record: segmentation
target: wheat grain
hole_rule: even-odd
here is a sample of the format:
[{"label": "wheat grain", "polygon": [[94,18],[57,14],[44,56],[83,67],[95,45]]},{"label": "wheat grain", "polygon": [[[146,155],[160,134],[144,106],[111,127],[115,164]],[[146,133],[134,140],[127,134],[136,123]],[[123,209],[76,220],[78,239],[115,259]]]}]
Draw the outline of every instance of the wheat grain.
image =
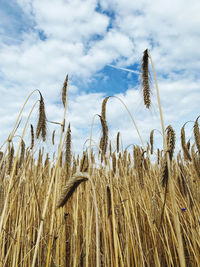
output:
[{"label": "wheat grain", "polygon": [[107,210],[108,216],[109,218],[111,214],[112,214],[111,203],[111,196],[110,187],[108,186],[106,187],[107,191],[106,189],[107,193],[107,208],[108,206]]},{"label": "wheat grain", "polygon": [[24,160],[25,148],[25,144],[23,140],[22,139],[21,146],[21,151],[19,163],[19,168],[21,168]]},{"label": "wheat grain", "polygon": [[14,154],[14,147],[13,144],[9,152],[8,159],[9,163],[8,164],[8,174],[10,175],[12,169]]},{"label": "wheat grain", "polygon": [[142,77],[143,93],[143,97],[145,106],[149,109],[151,104],[150,93],[149,76],[148,58],[148,49],[146,49],[143,54],[142,65]]},{"label": "wheat grain", "polygon": [[113,173],[116,174],[116,159],[115,152],[113,152],[112,155],[112,163]]},{"label": "wheat grain", "polygon": [[34,145],[34,129],[32,123],[31,125],[31,149],[33,149]]},{"label": "wheat grain", "polygon": [[168,151],[170,159],[171,161],[174,153],[175,147],[175,132],[170,124],[167,128],[167,141]]},{"label": "wheat grain", "polygon": [[68,75],[67,75],[64,82],[62,90],[62,101],[64,108],[66,104],[66,98],[68,83]]},{"label": "wheat grain", "polygon": [[46,117],[44,101],[42,94],[40,92],[40,99],[39,114],[39,118],[36,130],[36,138],[38,139],[41,133],[41,135],[43,140],[45,143],[46,137]]},{"label": "wheat grain", "polygon": [[198,119],[200,117],[198,117],[195,122],[194,127],[194,135],[195,141],[198,151],[199,155],[200,153],[200,134],[199,130]]},{"label": "wheat grain", "polygon": [[189,151],[189,150],[186,144],[185,132],[184,125],[185,127],[185,123],[181,129],[181,145],[183,150],[184,158],[187,160],[191,161],[191,157]]},{"label": "wheat grain", "polygon": [[81,183],[87,181],[88,179],[88,173],[80,172],[81,173],[77,173],[70,178],[67,183],[64,187],[63,189],[60,197],[57,204],[57,208],[59,208],[65,205],[70,197],[72,196],[74,192]]},{"label": "wheat grain", "polygon": [[71,166],[71,134],[70,123],[69,123],[67,131],[66,146],[66,155],[65,153],[66,162],[67,174],[69,173]]},{"label": "wheat grain", "polygon": [[154,130],[152,130],[150,134],[150,140],[151,150],[151,154],[153,154],[153,138]]},{"label": "wheat grain", "polygon": [[167,157],[165,154],[164,159],[164,160],[161,170],[161,178],[162,186],[164,187],[166,186],[167,188],[168,183],[168,179],[169,175],[167,161]]},{"label": "wheat grain", "polygon": [[52,134],[52,143],[54,146],[55,142],[55,129]]},{"label": "wheat grain", "polygon": [[117,153],[119,153],[119,142],[120,132],[118,132],[117,135]]}]

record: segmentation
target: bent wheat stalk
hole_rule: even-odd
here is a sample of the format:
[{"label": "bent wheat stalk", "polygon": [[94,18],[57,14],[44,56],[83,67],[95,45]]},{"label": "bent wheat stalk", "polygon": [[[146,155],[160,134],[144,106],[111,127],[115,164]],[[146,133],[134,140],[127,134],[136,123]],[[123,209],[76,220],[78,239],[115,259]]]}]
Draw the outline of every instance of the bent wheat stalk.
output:
[{"label": "bent wheat stalk", "polygon": [[96,197],[96,193],[95,188],[93,182],[90,177],[88,173],[84,172],[79,172],[75,174],[74,174],[64,187],[60,197],[58,201],[57,208],[59,208],[65,205],[69,199],[73,194],[80,184],[88,180],[91,184],[93,192],[94,202],[95,207],[96,227],[96,266],[99,267],[100,267],[100,254],[99,239],[99,235],[98,216],[98,210]]},{"label": "bent wheat stalk", "polygon": [[73,194],[80,184],[88,180],[89,178],[88,173],[84,172],[80,172],[75,174],[69,179],[67,183],[64,187],[61,194],[57,204],[57,208],[63,207],[67,202],[69,199]]},{"label": "bent wheat stalk", "polygon": [[135,127],[140,140],[142,144],[143,148],[145,148],[145,146],[140,133],[138,128],[132,115],[125,103],[120,98],[116,96],[109,96],[109,98],[115,98],[119,100],[123,105],[127,111]]}]

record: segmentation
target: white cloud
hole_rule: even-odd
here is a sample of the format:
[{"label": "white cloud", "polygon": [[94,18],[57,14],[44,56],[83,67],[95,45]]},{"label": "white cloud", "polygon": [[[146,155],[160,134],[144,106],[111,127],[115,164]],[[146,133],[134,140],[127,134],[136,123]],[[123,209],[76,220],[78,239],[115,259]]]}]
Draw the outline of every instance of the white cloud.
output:
[{"label": "white cloud", "polygon": [[[0,110],[1,126],[4,130],[0,134],[0,140],[5,139],[15,120],[25,98],[31,90],[37,88],[41,90],[46,100],[49,120],[62,121],[62,106],[58,104],[61,98],[61,93],[62,84],[66,74],[70,74],[69,97],[69,110],[67,116],[67,121],[71,121],[74,146],[75,151],[82,145],[89,135],[89,131],[93,115],[100,112],[101,104],[103,97],[103,93],[86,93],[81,90],[81,83],[85,84],[91,80],[94,74],[102,69],[108,64],[116,64],[120,67],[127,67],[136,63],[140,63],[142,54],[146,47],[150,48],[158,76],[161,98],[166,125],[171,124],[178,130],[186,120],[194,120],[199,114],[198,98],[200,100],[199,85],[200,52],[198,46],[200,39],[199,33],[200,21],[197,11],[200,7],[199,1],[193,0],[189,2],[185,0],[171,1],[157,1],[139,0],[135,1],[123,0],[78,0],[70,1],[54,0],[50,1],[28,0],[17,0],[18,4],[29,19],[33,21],[32,28],[25,32],[18,32],[19,37],[17,42],[7,43],[8,37],[1,35],[0,57],[1,83],[0,91],[2,103]],[[147,140],[151,128],[160,128],[158,108],[154,96],[152,111],[146,111],[143,106],[141,93],[135,89],[122,88],[120,96],[132,112],[144,139]],[[110,99],[107,107],[111,138],[115,137],[117,131],[121,131],[125,144],[138,143],[136,132],[125,110],[118,101]],[[0,33],[5,32],[5,26],[9,18],[5,16],[1,26]],[[97,122],[94,134],[100,135],[100,127]],[[42,40],[39,31],[47,37]],[[36,123],[36,112],[33,121]],[[79,81],[79,87],[75,81]],[[49,126],[50,130],[54,127]]]},{"label": "white cloud", "polygon": [[39,0],[32,1],[32,8],[28,7],[24,2],[19,0],[18,2],[29,14],[33,14],[35,21],[36,19],[37,24],[36,28],[43,30],[48,37],[52,38],[56,38],[64,41],[73,42],[78,42],[85,38],[88,39],[94,34],[104,34],[108,25],[109,21],[109,17],[94,11],[98,1],[91,0],[83,1],[78,0],[70,1],[62,1],[58,0],[46,1],[37,1]]}]

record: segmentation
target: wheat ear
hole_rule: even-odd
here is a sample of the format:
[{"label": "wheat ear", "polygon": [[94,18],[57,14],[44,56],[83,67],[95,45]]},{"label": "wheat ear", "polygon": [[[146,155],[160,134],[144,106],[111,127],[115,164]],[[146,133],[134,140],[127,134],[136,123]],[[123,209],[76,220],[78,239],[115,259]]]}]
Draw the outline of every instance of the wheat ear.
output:
[{"label": "wheat ear", "polygon": [[31,125],[31,149],[33,149],[34,145],[34,129],[32,123]]},{"label": "wheat ear", "polygon": [[150,134],[150,140],[151,150],[151,154],[153,154],[153,138],[154,130],[152,130]]},{"label": "wheat ear", "polygon": [[167,130],[167,142],[169,157],[171,161],[174,153],[175,147],[175,132],[172,127],[173,126],[169,125],[166,130]]},{"label": "wheat ear", "polygon": [[43,140],[45,143],[46,137],[46,117],[44,101],[42,94],[40,92],[40,99],[39,114],[39,118],[36,131],[36,138],[38,139],[41,133],[41,135]]},{"label": "wheat ear", "polygon": [[52,143],[54,146],[55,142],[55,129],[52,134]]},{"label": "wheat ear", "polygon": [[117,135],[117,153],[119,153],[119,142],[120,132],[118,132]]},{"label": "wheat ear", "polygon": [[101,115],[100,120],[101,118],[102,132],[102,153],[104,156],[107,150],[108,140],[108,128],[106,118],[106,105],[109,98],[110,97],[106,97],[103,101],[102,104]]},{"label": "wheat ear", "polygon": [[22,165],[24,160],[25,148],[25,143],[22,138],[21,147],[21,152],[19,162],[19,169]]},{"label": "wheat ear", "polygon": [[107,189],[107,206],[108,204],[107,208],[108,216],[109,218],[112,213],[111,200],[111,195],[110,188],[108,185],[106,189]]},{"label": "wheat ear", "polygon": [[91,184],[93,192],[94,202],[95,208],[96,226],[96,265],[94,266],[100,267],[100,256],[99,237],[99,231],[98,212],[97,201],[96,197],[96,193],[95,188],[93,182],[88,174],[89,173],[79,172],[81,173],[77,173],[71,177],[68,181],[66,185],[63,189],[63,191],[57,205],[58,208],[64,206],[68,200],[72,195],[77,188],[81,183],[87,181],[88,179]]},{"label": "wheat ear", "polygon": [[143,91],[143,95],[144,103],[147,109],[149,109],[151,104],[150,93],[149,77],[149,73],[148,58],[149,58],[148,53],[148,49],[146,49],[143,54],[142,65],[142,79]]},{"label": "wheat ear", "polygon": [[64,108],[66,104],[66,97],[68,82],[68,75],[67,75],[64,82],[62,90],[62,101]]},{"label": "wheat ear", "polygon": [[200,134],[199,130],[198,119],[200,117],[197,117],[197,118],[194,125],[194,134],[195,142],[199,155],[200,153]]},{"label": "wheat ear", "polygon": [[67,172],[68,174],[71,167],[71,134],[70,123],[69,123],[67,131],[66,144],[66,155],[65,153],[66,161]]},{"label": "wheat ear", "polygon": [[60,197],[57,204],[57,208],[59,208],[65,205],[70,197],[72,196],[74,192],[82,182],[84,182],[88,180],[88,173],[80,173],[82,172],[74,174],[74,175],[69,179],[67,183],[64,187],[63,189]]},{"label": "wheat ear", "polygon": [[183,150],[184,158],[187,160],[191,161],[191,157],[189,151],[188,147],[187,149],[185,134],[185,128],[184,130],[185,125],[185,123],[181,129],[181,145]]}]

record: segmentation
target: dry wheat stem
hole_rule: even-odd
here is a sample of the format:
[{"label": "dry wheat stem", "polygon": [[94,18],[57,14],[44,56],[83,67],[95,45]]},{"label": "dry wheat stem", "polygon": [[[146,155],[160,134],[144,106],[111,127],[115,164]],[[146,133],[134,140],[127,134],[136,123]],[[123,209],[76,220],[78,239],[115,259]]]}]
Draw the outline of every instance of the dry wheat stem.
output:
[{"label": "dry wheat stem", "polygon": [[111,98],[115,98],[119,100],[123,105],[127,111],[135,127],[140,140],[142,144],[143,148],[145,148],[145,146],[141,136],[138,128],[132,115],[125,103],[118,97],[116,96],[110,96],[110,98],[113,97]]},{"label": "dry wheat stem", "polygon": [[19,123],[20,118],[25,107],[27,103],[31,97],[35,92],[39,92],[39,93],[41,92],[37,89],[33,91],[28,95],[28,96],[25,101],[20,111],[14,126],[8,138],[8,140],[12,140],[13,137],[16,130],[17,126]]},{"label": "dry wheat stem", "polygon": [[[38,249],[43,228],[45,215],[46,215],[48,203],[52,188],[55,176],[57,172],[57,170],[59,163],[60,158],[62,151],[62,149],[64,145],[67,133],[66,133],[63,141],[59,146],[58,156],[56,164],[52,174],[51,180],[49,186],[47,194],[45,199],[44,206],[42,214],[42,220],[40,222],[38,233],[37,237],[36,244],[33,257],[32,266],[33,267],[35,266]],[[50,244],[49,248],[51,247],[51,243],[48,244]],[[48,257],[47,260],[48,262]],[[55,190],[54,191],[55,193]],[[52,217],[53,219],[53,216]],[[49,256],[49,253],[48,254]]]},{"label": "dry wheat stem", "polygon": [[100,257],[99,238],[99,228],[98,215],[98,211],[96,195],[95,188],[93,182],[88,174],[88,173],[83,172],[79,172],[72,176],[72,177],[67,183],[63,189],[63,190],[57,205],[58,208],[64,206],[68,200],[72,195],[76,189],[81,183],[87,181],[88,179],[92,187],[94,200],[95,209],[96,225],[96,266],[99,267],[100,267]]},{"label": "dry wheat stem", "polygon": [[[179,218],[177,212],[178,209],[176,201],[175,190],[173,181],[170,179],[169,188],[171,195],[173,205],[172,205],[175,228],[177,236],[178,242],[178,253],[180,262],[183,267],[185,267],[186,266],[185,261],[184,251],[183,247],[183,243],[181,233]],[[152,59],[150,54],[148,51],[148,55],[150,59],[153,71],[156,88],[158,103],[160,114],[162,130],[163,134],[163,138],[164,150],[167,151],[167,142],[165,134],[165,130],[163,116],[161,105],[159,92],[156,74]],[[169,155],[167,152],[167,162],[169,177],[170,177],[170,162]]]},{"label": "dry wheat stem", "polygon": [[32,113],[38,101],[36,101],[31,110],[26,121],[22,134],[22,135],[17,151],[16,155],[12,169],[12,171],[10,177],[8,189],[8,193],[5,200],[4,205],[4,206],[1,217],[0,222],[0,241],[2,236],[1,234],[2,232],[2,228],[4,225],[5,213],[7,209],[9,196],[10,191],[12,187],[14,175],[18,159],[19,155],[19,153],[21,146],[22,140],[24,137],[28,123],[30,119]]}]

